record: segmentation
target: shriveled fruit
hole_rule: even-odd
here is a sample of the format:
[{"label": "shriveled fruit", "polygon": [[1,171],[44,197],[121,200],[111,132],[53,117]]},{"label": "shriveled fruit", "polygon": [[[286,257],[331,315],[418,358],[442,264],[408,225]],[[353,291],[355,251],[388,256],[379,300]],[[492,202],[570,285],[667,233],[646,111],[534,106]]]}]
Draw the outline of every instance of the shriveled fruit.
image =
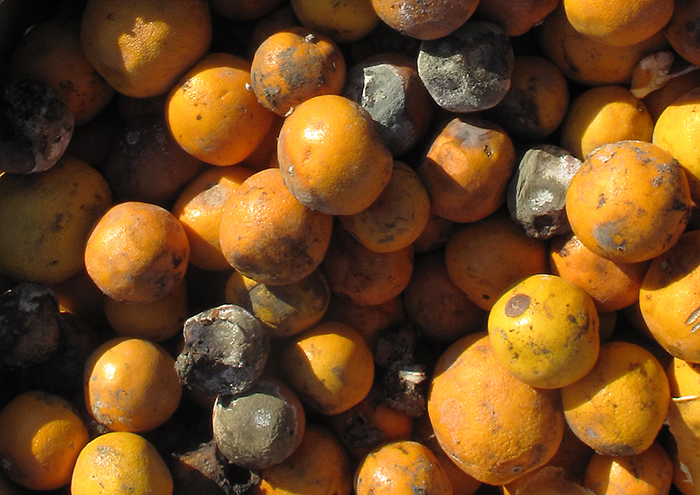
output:
[{"label": "shriveled fruit", "polygon": [[375,123],[367,111],[350,99],[336,95],[322,95],[311,98],[299,105],[285,121],[279,135],[277,153],[279,164],[285,184],[297,200],[310,208],[333,215],[351,215],[362,211],[375,201],[390,179],[393,162],[391,153],[383,142]]},{"label": "shriveled fruit", "polygon": [[450,478],[440,462],[429,448],[419,442],[407,440],[387,443],[368,454],[360,463],[354,479],[354,486],[356,495],[386,494],[409,495],[421,490],[437,495],[452,495],[453,491]]},{"label": "shriveled fruit", "polygon": [[182,390],[175,367],[175,361],[160,345],[142,339],[118,337],[109,340],[96,349],[89,357],[85,365],[84,382],[85,405],[89,413],[100,423],[114,431],[144,432],[153,429],[162,424],[174,413],[179,404]]},{"label": "shriveled fruit", "polygon": [[367,396],[374,380],[374,364],[369,346],[360,334],[346,324],[338,322],[322,322],[287,341],[279,357],[285,379],[296,392],[304,403],[313,409],[326,415],[333,415],[345,411],[358,403]]},{"label": "shriveled fruit", "polygon": [[173,490],[173,480],[167,465],[153,444],[138,434],[130,432],[111,432],[96,437],[83,448],[78,456],[72,476],[70,489],[73,495],[91,495],[98,493],[105,495],[118,495],[126,492],[135,495],[171,495]]},{"label": "shriveled fruit", "polygon": [[488,331],[493,351],[502,365],[518,379],[534,387],[552,389],[568,385],[586,375],[596,363],[600,346],[598,313],[592,299],[585,291],[569,281],[555,275],[537,274],[523,280],[502,294],[489,311]]},{"label": "shriveled fruit", "polygon": [[332,234],[333,220],[331,215],[313,209],[297,200],[284,183],[284,176],[277,167],[260,171],[247,178],[235,191],[224,207],[220,227],[220,243],[222,251],[230,265],[244,275],[258,282],[273,285],[292,284],[311,274],[320,264],[326,253]]},{"label": "shriveled fruit", "polygon": [[670,398],[669,382],[662,366],[650,351],[634,343],[619,341],[610,341],[600,347],[599,358],[592,370],[581,379],[561,389],[562,403],[567,422],[577,437],[599,453],[610,455],[628,455],[639,454],[651,446],[664,423],[669,408]]},{"label": "shriveled fruit", "polygon": [[123,2],[117,5],[105,0],[90,0],[86,5],[81,18],[81,44],[87,59],[106,80],[119,92],[133,97],[149,97],[166,93],[183,73],[200,59],[208,50],[212,37],[211,17],[208,5],[200,0],[178,0],[165,3],[161,0],[135,1]]},{"label": "shriveled fruit", "polygon": [[428,400],[428,413],[440,446],[463,470],[478,480],[490,484],[505,484],[545,464],[556,452],[562,439],[564,430],[564,416],[559,405],[558,391],[533,388],[515,378],[500,364],[493,351],[487,333],[474,333],[453,343],[440,357],[435,367]]},{"label": "shriveled fruit", "polygon": [[3,174],[0,178],[0,231],[4,232],[0,239],[0,272],[15,280],[47,284],[54,284],[64,281],[79,272],[84,266],[83,255],[85,242],[93,225],[110,207],[112,198],[108,184],[102,175],[83,161],[65,155],[54,167],[42,173],[27,175]]},{"label": "shriveled fruit", "polygon": [[598,255],[616,262],[630,263],[648,260],[659,255],[673,246],[685,229],[689,218],[690,193],[688,181],[681,167],[671,154],[651,143],[627,140],[601,146],[589,155],[572,179],[566,194],[566,210],[572,230],[585,246]]},{"label": "shriveled fruit", "polygon": [[180,222],[166,209],[150,203],[132,201],[117,204],[111,208],[98,220],[88,238],[85,247],[84,257],[86,270],[97,286],[110,297],[120,300],[147,302],[155,300],[169,293],[184,279],[190,251],[188,238]]},{"label": "shriveled fruit", "polygon": [[271,380],[259,380],[247,390],[235,395],[219,395],[215,400],[212,417],[213,436],[218,448],[231,463],[250,469],[262,469],[280,463],[289,457],[300,444],[304,435],[306,421],[303,407],[296,395],[290,388],[279,382]]},{"label": "shriveled fruit", "polygon": [[82,419],[69,402],[60,396],[40,391],[29,391],[14,397],[0,412],[0,429],[4,432],[0,437],[0,459],[4,470],[10,479],[22,486],[34,490],[52,490],[60,488],[70,483],[73,468],[81,450],[89,440],[88,430]]}]

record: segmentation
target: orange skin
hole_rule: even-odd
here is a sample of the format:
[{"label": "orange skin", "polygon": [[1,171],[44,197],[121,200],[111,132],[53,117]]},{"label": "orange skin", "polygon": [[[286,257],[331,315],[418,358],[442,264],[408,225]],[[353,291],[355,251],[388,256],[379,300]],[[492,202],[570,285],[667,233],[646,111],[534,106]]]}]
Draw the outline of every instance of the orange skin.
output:
[{"label": "orange skin", "polygon": [[700,44],[698,41],[698,23],[700,20],[700,9],[697,3],[691,0],[674,0],[674,6],[673,13],[670,20],[664,28],[664,33],[674,50],[684,59],[694,65],[700,65]]},{"label": "orange skin", "polygon": [[485,19],[495,23],[500,26],[509,37],[523,35],[533,27],[538,24],[559,5],[559,0],[480,0],[477,6],[476,13]]},{"label": "orange skin", "polygon": [[566,212],[573,232],[587,248],[597,255],[619,263],[634,263],[652,259],[670,248],[682,234],[688,222],[691,202],[689,183],[680,165],[668,152],[653,144],[639,141],[619,141],[612,144],[603,145],[588,156],[572,179],[566,193]]},{"label": "orange skin", "polygon": [[135,202],[118,203],[108,210],[97,223],[88,238],[85,248],[85,264],[88,274],[103,293],[115,299],[139,302],[153,301],[172,291],[183,279],[187,268],[190,249],[186,233],[178,220],[164,208],[149,203]]},{"label": "orange skin", "polygon": [[333,0],[292,0],[291,5],[297,18],[306,27],[322,32],[338,43],[348,43],[360,39],[370,33],[381,21],[372,7],[371,0],[347,0],[340,2]]},{"label": "orange skin", "polygon": [[405,440],[388,443],[380,447],[369,454],[361,461],[356,473],[354,483],[356,495],[411,495],[421,491],[435,495],[452,495],[453,491],[450,478],[438,459],[429,448],[416,441]]},{"label": "orange skin", "polygon": [[252,60],[251,71],[252,88],[261,104],[278,115],[285,116],[300,103],[314,96],[325,94],[340,94],[345,82],[346,68],[344,58],[337,44],[325,35],[303,27],[294,27],[273,33],[258,47]]},{"label": "orange skin", "polygon": [[336,322],[322,322],[286,341],[279,357],[282,371],[288,384],[293,388],[303,403],[324,415],[335,415],[346,411],[364,399],[371,389],[374,378],[374,365],[371,351],[367,343],[359,333],[344,323]]},{"label": "orange skin", "polygon": [[424,2],[417,0],[404,1],[390,0],[372,0],[372,6],[384,23],[405,35],[422,40],[432,40],[446,36],[464,24],[474,13],[479,2],[474,0],[470,0],[459,2],[450,2],[442,0]]},{"label": "orange skin", "polygon": [[553,239],[550,245],[550,263],[553,273],[575,284],[585,290],[593,299],[598,310],[604,312],[616,311],[637,302],[642,282],[649,266],[649,262],[631,263],[616,263],[597,255],[585,247],[575,235],[571,234]]},{"label": "orange skin", "polygon": [[533,388],[516,379],[500,365],[491,347],[487,334],[481,332],[466,336],[452,344],[440,357],[435,367],[428,397],[428,413],[440,446],[464,471],[481,482],[496,485],[505,484],[547,463],[555,454],[563,437],[564,417],[559,405],[558,391]]},{"label": "orange skin", "polygon": [[157,344],[142,339],[118,337],[109,340],[96,349],[89,357],[85,365],[84,381],[85,403],[88,411],[97,421],[113,431],[145,432],[153,429],[165,422],[174,412],[179,404],[182,390],[172,356]]},{"label": "orange skin", "polygon": [[286,118],[279,135],[277,156],[285,184],[297,200],[310,208],[334,215],[351,215],[362,211],[374,202],[390,180],[393,164],[393,158],[389,150],[383,142],[375,123],[366,110],[353,101],[339,95],[321,95],[310,99],[297,106],[292,114]]},{"label": "orange skin", "polygon": [[311,209],[296,200],[285,186],[279,169],[266,169],[252,175],[241,184],[224,208],[220,229],[220,244],[225,257],[234,268],[245,276],[258,282],[270,285],[281,285],[294,283],[311,274],[320,264],[328,248],[333,226],[332,216]]},{"label": "orange skin", "polygon": [[376,335],[381,330],[403,321],[405,317],[403,304],[400,295],[377,305],[360,305],[354,302],[349,298],[341,295],[331,294],[331,299],[322,321],[340,321],[346,323],[359,332],[372,347]]},{"label": "orange skin", "polygon": [[129,96],[141,98],[156,96],[166,93],[183,73],[200,59],[208,51],[212,37],[212,28],[210,12],[207,2],[200,0],[178,0],[165,2],[161,0],[130,0],[117,5],[108,0],[91,0],[86,3],[81,20],[81,42],[84,53],[91,65],[118,91]]},{"label": "orange skin", "polygon": [[370,250],[357,241],[345,230],[341,226],[337,225],[322,265],[327,276],[332,292],[348,297],[358,305],[378,305],[388,301],[401,294],[409,283],[413,267],[413,250],[411,246],[395,251],[387,253],[381,253]]},{"label": "orange skin", "polygon": [[240,57],[226,53],[210,53],[189,70],[171,89],[166,104],[166,118],[174,138],[187,152],[207,163],[220,166],[237,164],[249,156],[261,142],[274,122],[274,114],[261,105],[253,92],[248,90],[250,83],[250,62]]},{"label": "orange skin", "polygon": [[443,125],[429,146],[428,151],[416,170],[424,182],[430,196],[433,212],[437,215],[456,222],[472,222],[482,219],[494,212],[503,202],[508,181],[515,165],[515,153],[512,141],[506,133],[497,125],[470,117],[457,117]]}]

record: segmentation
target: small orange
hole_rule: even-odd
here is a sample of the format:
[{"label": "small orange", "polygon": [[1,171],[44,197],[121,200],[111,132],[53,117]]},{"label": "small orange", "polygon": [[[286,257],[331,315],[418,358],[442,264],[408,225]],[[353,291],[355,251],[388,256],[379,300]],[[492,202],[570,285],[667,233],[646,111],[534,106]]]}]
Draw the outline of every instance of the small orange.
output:
[{"label": "small orange", "polygon": [[460,226],[448,241],[445,250],[445,263],[449,277],[476,305],[485,310],[489,310],[504,291],[517,282],[531,275],[550,272],[547,257],[547,245],[541,240],[528,237],[523,230],[505,214],[494,214],[478,222]]},{"label": "small orange", "polygon": [[174,216],[178,218],[186,232],[190,246],[189,264],[205,270],[218,271],[230,270],[230,265],[221,251],[220,240],[220,224],[225,204],[242,182],[252,174],[250,170],[240,165],[213,167],[203,172],[187,184],[180,194],[171,210]]},{"label": "small orange", "polygon": [[404,162],[394,161],[393,170],[389,182],[374,202],[364,210],[353,215],[340,216],[340,221],[345,228],[368,249],[378,252],[388,252],[400,250],[412,244],[425,229],[430,215],[431,207],[428,193],[419,175]]},{"label": "small orange", "polygon": [[183,325],[188,316],[187,291],[186,284],[184,280],[169,293],[153,301],[143,302],[122,301],[114,299],[106,295],[103,296],[103,305],[104,315],[111,327],[118,335],[145,339],[154,342],[159,342],[169,339],[182,331]]},{"label": "small orange", "polygon": [[173,480],[167,465],[154,446],[139,434],[128,432],[109,432],[93,439],[82,449],[75,465],[70,486],[72,495],[117,495],[127,493],[131,495],[171,495],[173,490]]},{"label": "small orange", "polygon": [[475,14],[496,24],[503,29],[506,35],[510,37],[517,36],[524,34],[534,27],[539,25],[546,17],[550,13],[559,5],[559,0],[479,0]]},{"label": "small orange", "polygon": [[664,33],[674,50],[682,57],[693,65],[700,65],[700,42],[698,39],[698,23],[700,20],[700,9],[697,3],[693,0],[674,0],[674,6],[673,13],[670,20],[664,27]]},{"label": "small orange", "polygon": [[109,209],[97,222],[89,236],[85,248],[85,265],[88,273],[98,287],[106,294],[115,299],[142,302],[153,301],[172,291],[184,278],[188,262],[190,248],[187,236],[180,222],[170,212],[154,204],[132,201],[118,204]]},{"label": "small orange", "polygon": [[257,49],[252,60],[251,71],[252,88],[261,104],[278,115],[284,116],[291,112],[297,105],[314,96],[325,94],[340,94],[345,82],[346,71],[345,60],[338,45],[325,35],[305,27],[293,27],[276,32],[263,41]]},{"label": "small orange", "polygon": [[371,347],[378,332],[401,322],[405,319],[403,303],[400,296],[392,298],[385,302],[375,305],[361,305],[354,302],[348,297],[332,293],[329,304],[322,321],[339,321],[347,324],[360,333]]},{"label": "small orange", "polygon": [[562,2],[567,16],[572,25],[577,31],[602,43],[613,46],[627,46],[644,41],[660,31],[671,18],[674,8],[674,0],[563,0]]},{"label": "small orange", "polygon": [[372,6],[371,0],[347,0],[340,2],[333,0],[292,0],[291,4],[295,14],[304,26],[320,31],[339,43],[345,43],[358,40],[366,35],[374,29],[380,21]]},{"label": "small orange", "polygon": [[43,172],[28,175],[8,174],[0,175],[0,233],[0,272],[16,281],[26,281],[51,285],[67,280],[84,268],[83,253],[85,242],[93,225],[110,207],[112,198],[108,183],[100,173],[86,163],[65,154],[52,168]]},{"label": "small orange", "polygon": [[413,268],[414,257],[412,245],[390,253],[371,251],[355,239],[340,224],[336,225],[328,250],[322,262],[322,267],[327,277],[332,292],[350,298],[354,303],[362,305],[377,305],[399,296],[409,283]]},{"label": "small orange", "polygon": [[589,153],[603,144],[612,143],[622,140],[634,140],[651,142],[654,124],[644,103],[632,95],[627,87],[606,85],[588,89],[573,100],[561,127],[560,146],[583,161]]},{"label": "small orange", "polygon": [[584,289],[593,299],[598,310],[602,312],[609,312],[618,310],[635,303],[639,300],[639,292],[645,275],[649,266],[649,262],[631,263],[616,263],[594,253],[584,246],[574,234],[554,238],[550,244],[550,263],[552,272]]},{"label": "small orange", "polygon": [[628,456],[612,456],[595,453],[587,465],[584,483],[587,488],[600,495],[665,495],[669,493],[671,487],[673,474],[673,463],[669,455],[661,444],[654,442],[648,449],[641,453]]},{"label": "small orange", "polygon": [[0,461],[9,478],[20,485],[33,490],[54,490],[69,484],[74,465],[81,450],[89,440],[88,431],[83,421],[70,403],[62,397],[42,391],[29,391],[14,397],[0,412]]},{"label": "small orange", "polygon": [[700,70],[693,70],[667,79],[662,87],[649,93],[642,99],[654,121],[657,122],[659,117],[663,111],[677,99],[692,89],[700,85]]},{"label": "small orange", "polygon": [[471,0],[456,2],[432,1],[426,3],[420,0],[372,0],[372,6],[383,22],[404,35],[423,40],[433,40],[447,36],[465,23],[474,13],[479,3],[479,0]]},{"label": "small orange", "polygon": [[579,439],[599,453],[609,455],[629,455],[640,454],[651,446],[664,423],[670,405],[670,386],[663,367],[650,351],[632,342],[610,341],[600,346],[599,358],[592,370],[581,379],[561,389],[562,404],[567,423]]},{"label": "small orange", "polygon": [[555,454],[563,437],[564,427],[564,416],[560,407],[558,391],[533,388],[517,379],[501,366],[493,351],[487,333],[479,332],[464,337],[452,344],[440,357],[435,367],[428,397],[428,414],[439,443],[448,456],[467,473],[481,482],[497,485],[505,484],[547,463]]},{"label": "small orange", "polygon": [[452,495],[453,491],[450,478],[441,463],[429,448],[419,442],[410,440],[406,440],[388,443],[376,449],[367,455],[359,464],[354,480],[355,495],[411,495],[421,492],[433,495]]},{"label": "small orange", "polygon": [[112,98],[115,92],[113,87],[94,69],[85,56],[80,41],[80,24],[74,20],[51,19],[36,24],[28,31],[15,47],[9,67],[11,79],[28,78],[38,79],[50,84],[57,90],[74,116],[76,125],[81,125],[89,121],[102,111]]},{"label": "small orange", "polygon": [[326,253],[331,237],[333,222],[332,216],[312,209],[297,201],[284,184],[280,169],[272,168],[260,171],[250,176],[238,187],[224,207],[220,227],[220,243],[222,251],[231,266],[244,275],[258,282],[273,285],[291,284],[311,274],[320,264]]},{"label": "small orange", "polygon": [[198,61],[208,50],[212,36],[211,18],[208,3],[202,0],[177,0],[165,2],[161,0],[130,0],[116,4],[108,0],[88,0],[82,13],[80,38],[83,50],[88,60],[105,79],[119,92],[133,97],[149,97],[166,93],[183,73]]},{"label": "small orange", "polygon": [[350,495],[352,488],[352,475],[350,461],[347,454],[336,438],[324,427],[315,424],[311,424],[306,427],[301,443],[291,456],[280,463],[262,469],[260,482],[253,490],[254,495]]},{"label": "small orange", "polygon": [[393,163],[392,154],[383,142],[375,123],[368,112],[354,101],[339,95],[321,95],[309,99],[297,106],[292,114],[285,119],[278,140],[278,161],[286,185],[297,200],[308,207],[333,215],[351,215],[362,211],[374,202],[390,180]]},{"label": "small orange", "polygon": [[628,85],[631,81],[634,70],[640,60],[644,57],[668,47],[668,42],[662,31],[647,39],[628,46],[610,46],[578,32],[568,20],[562,2],[552,13],[546,17],[536,33],[539,45],[546,57],[552,61],[570,80],[590,86],[618,84]]},{"label": "small orange", "polygon": [[145,432],[162,424],[174,413],[179,404],[182,392],[182,388],[175,367],[175,361],[160,345],[143,339],[118,337],[109,340],[96,349],[89,357],[85,365],[84,381],[85,404],[88,411],[97,421],[113,431]]},{"label": "small orange", "polygon": [[288,383],[297,393],[302,401],[315,410],[325,415],[333,415],[341,413],[351,408],[365,398],[371,389],[374,379],[374,366],[372,354],[367,343],[361,335],[346,324],[338,322],[322,322],[287,341],[279,356],[281,368]]},{"label": "small orange", "polygon": [[432,210],[438,216],[457,222],[472,222],[482,219],[494,212],[503,204],[508,181],[515,165],[515,153],[513,144],[510,138],[500,126],[484,120],[471,117],[457,117],[440,126],[425,155],[418,165],[417,170],[427,189],[431,200]]},{"label": "small orange", "polygon": [[207,163],[215,165],[235,165],[250,155],[264,138],[274,121],[274,114],[261,105],[250,89],[250,62],[233,54],[217,52],[208,54],[186,73],[171,89],[166,102],[166,118],[173,137],[187,152]]},{"label": "small orange", "polygon": [[649,260],[669,249],[679,238],[688,223],[691,201],[688,181],[681,167],[671,154],[654,144],[631,140],[602,145],[588,156],[571,180],[566,195],[566,211],[572,231],[588,249],[598,255],[615,262],[632,263]]}]

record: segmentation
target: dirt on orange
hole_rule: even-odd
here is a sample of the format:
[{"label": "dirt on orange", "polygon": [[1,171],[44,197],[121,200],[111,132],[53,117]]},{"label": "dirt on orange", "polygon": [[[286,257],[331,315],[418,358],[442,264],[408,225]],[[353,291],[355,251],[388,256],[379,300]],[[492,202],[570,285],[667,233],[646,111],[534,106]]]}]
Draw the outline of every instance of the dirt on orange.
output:
[{"label": "dirt on orange", "polygon": [[178,0],[165,2],[161,0],[131,0],[117,4],[107,0],[90,0],[86,4],[82,14],[80,39],[84,53],[91,65],[119,92],[131,96],[143,98],[163,94],[170,90],[180,76],[199,60],[209,48],[212,37],[211,15],[207,2],[200,0]]},{"label": "dirt on orange", "polygon": [[249,91],[250,83],[250,62],[244,58],[227,53],[218,52],[208,54],[186,73],[171,89],[166,102],[166,118],[173,137],[187,152],[207,163],[220,166],[237,164],[249,156],[263,139],[274,122],[274,114],[262,106],[253,92]]},{"label": "dirt on orange", "polygon": [[301,24],[309,28],[320,31],[339,43],[348,43],[360,39],[369,33],[379,24],[380,20],[373,8],[371,0],[348,0],[341,2],[330,0],[292,0],[291,5]]}]

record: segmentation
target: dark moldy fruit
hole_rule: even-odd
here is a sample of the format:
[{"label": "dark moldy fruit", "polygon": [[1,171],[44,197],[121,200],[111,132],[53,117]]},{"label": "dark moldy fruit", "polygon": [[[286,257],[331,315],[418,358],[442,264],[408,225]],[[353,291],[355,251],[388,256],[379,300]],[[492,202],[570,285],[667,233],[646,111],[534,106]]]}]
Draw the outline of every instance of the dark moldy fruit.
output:
[{"label": "dark moldy fruit", "polygon": [[270,338],[268,330],[248,311],[241,307],[229,304],[225,304],[204,311],[189,318],[184,325],[184,346],[177,358],[175,366],[182,384],[193,392],[196,396],[212,398],[220,394],[231,394],[240,393],[250,388],[263,372],[269,352]]},{"label": "dark moldy fruit", "polygon": [[43,171],[52,167],[64,153],[72,136],[74,125],[74,117],[56,90],[48,84],[30,79],[24,79],[7,84],[3,89],[0,101],[0,171],[23,174]]}]

